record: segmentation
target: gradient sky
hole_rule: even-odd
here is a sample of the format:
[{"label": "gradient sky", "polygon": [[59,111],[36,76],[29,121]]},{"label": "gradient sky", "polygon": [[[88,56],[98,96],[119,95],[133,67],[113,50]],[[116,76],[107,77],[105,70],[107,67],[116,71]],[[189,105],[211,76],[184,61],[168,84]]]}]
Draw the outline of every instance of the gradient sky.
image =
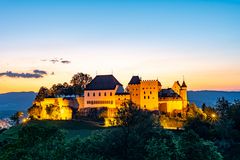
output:
[{"label": "gradient sky", "polygon": [[[0,74],[10,70],[14,73],[31,73],[36,69],[49,72],[42,78],[16,78],[4,76],[0,76],[0,93],[15,91],[38,91],[40,86],[50,86],[55,83],[69,82],[73,74],[80,72],[89,73],[93,78],[96,74],[114,74],[116,78],[126,86],[132,75],[138,75],[145,79],[158,79],[162,84],[164,88],[171,87],[175,80],[182,80],[183,74],[190,90],[240,90],[240,1],[226,0],[158,0],[81,0],[0,0]],[[52,63],[48,60],[61,58],[72,62],[68,64],[58,63]]]}]

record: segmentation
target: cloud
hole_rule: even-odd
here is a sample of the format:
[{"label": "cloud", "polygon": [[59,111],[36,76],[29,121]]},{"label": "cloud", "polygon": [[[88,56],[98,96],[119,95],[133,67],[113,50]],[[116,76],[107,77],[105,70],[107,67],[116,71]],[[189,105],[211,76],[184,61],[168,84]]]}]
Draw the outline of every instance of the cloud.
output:
[{"label": "cloud", "polygon": [[18,73],[10,71],[0,73],[0,77],[4,76],[12,78],[37,78],[35,79],[39,78],[43,78],[45,74],[46,76],[47,74],[47,72],[45,71],[38,70],[34,70],[33,73]]},{"label": "cloud", "polygon": [[35,74],[46,75],[47,75],[47,72],[42,70],[35,70],[33,71]]},{"label": "cloud", "polygon": [[60,61],[56,59],[51,59],[53,60],[48,60],[54,64]]},{"label": "cloud", "polygon": [[44,59],[40,61],[44,62],[48,62],[47,61],[52,63],[55,64],[56,63],[69,64],[72,62],[68,60],[64,60],[63,58],[55,58],[53,59],[48,59],[50,60]]},{"label": "cloud", "polygon": [[67,60],[66,60],[62,60],[61,63],[66,64],[68,64],[72,62]]}]

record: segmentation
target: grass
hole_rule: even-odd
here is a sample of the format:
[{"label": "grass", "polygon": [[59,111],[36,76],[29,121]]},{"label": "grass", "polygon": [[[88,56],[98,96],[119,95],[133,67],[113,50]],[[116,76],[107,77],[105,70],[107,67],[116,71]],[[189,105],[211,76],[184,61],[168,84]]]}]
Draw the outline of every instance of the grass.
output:
[{"label": "grass", "polygon": [[4,141],[5,140],[16,140],[17,138],[18,132],[21,128],[24,125],[32,125],[32,124],[40,126],[44,125],[49,126],[53,126],[66,131],[66,138],[70,140],[71,139],[77,137],[77,136],[82,138],[86,137],[90,135],[95,131],[101,129],[105,129],[104,127],[96,123],[91,121],[77,120],[65,120],[67,121],[61,120],[56,121],[46,120],[43,120],[39,121],[31,121],[25,124],[13,127],[5,131],[1,134],[0,135],[0,143]]},{"label": "grass", "polygon": [[60,129],[62,129],[66,131],[66,137],[67,139],[71,139],[78,136],[83,138],[88,136],[92,134],[95,131],[100,129],[104,129],[104,127],[96,123],[91,121],[77,120],[60,120],[56,121],[46,120],[42,120],[40,121],[30,121],[29,124],[44,125],[54,126]]}]

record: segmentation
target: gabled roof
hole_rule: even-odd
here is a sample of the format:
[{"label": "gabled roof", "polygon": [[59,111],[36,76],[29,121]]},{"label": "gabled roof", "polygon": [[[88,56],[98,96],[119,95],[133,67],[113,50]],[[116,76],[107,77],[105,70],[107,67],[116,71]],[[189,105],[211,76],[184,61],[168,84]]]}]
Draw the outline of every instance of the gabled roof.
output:
[{"label": "gabled roof", "polygon": [[140,84],[140,80],[141,81],[139,77],[140,76],[132,76],[132,77],[129,83],[127,84]]},{"label": "gabled roof", "polygon": [[170,88],[166,89],[162,89],[158,94],[158,96],[159,98],[164,97],[171,97],[175,98],[180,97],[179,95]]},{"label": "gabled roof", "polygon": [[112,75],[98,75],[86,86],[85,90],[114,90],[118,84],[119,85],[122,86],[122,84]]}]

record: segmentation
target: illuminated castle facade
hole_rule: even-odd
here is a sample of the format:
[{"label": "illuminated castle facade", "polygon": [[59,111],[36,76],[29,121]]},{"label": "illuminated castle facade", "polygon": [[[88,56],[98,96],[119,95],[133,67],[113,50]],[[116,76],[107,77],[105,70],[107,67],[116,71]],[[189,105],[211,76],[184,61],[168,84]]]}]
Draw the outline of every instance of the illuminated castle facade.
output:
[{"label": "illuminated castle facade", "polygon": [[[103,108],[107,109],[107,118],[113,118],[116,114],[117,108],[121,107],[122,103],[130,100],[141,108],[152,111],[159,111],[170,114],[174,112],[180,113],[184,108],[186,108],[188,103],[187,94],[187,87],[185,82],[183,81],[182,85],[177,81],[173,84],[172,88],[162,89],[161,83],[157,80],[143,80],[138,76],[133,76],[129,82],[125,91],[122,84],[112,75],[97,75],[86,87],[84,90],[84,95],[75,97],[67,98],[45,98],[41,103],[40,101],[42,107],[46,107],[52,104],[58,104],[62,108],[66,107],[75,108],[80,112],[87,114],[92,108],[97,110]],[[60,119],[71,119],[72,115],[71,116],[72,112],[63,110],[63,116],[59,115]]]},{"label": "illuminated castle facade", "polygon": [[108,116],[113,118],[115,111],[116,113],[116,108],[121,107],[121,104],[125,101],[130,100],[134,103],[138,105],[140,108],[145,109],[152,111],[158,110],[165,113],[180,112],[186,107],[188,102],[187,97],[187,87],[185,81],[183,81],[182,85],[177,81],[174,83],[172,88],[162,89],[161,83],[157,80],[141,80],[139,76],[133,76],[127,86],[126,91],[124,91],[123,85],[112,75],[98,75],[93,79],[91,83],[87,85],[84,91],[84,106],[79,106],[79,111],[83,108],[93,108],[108,107]]}]

